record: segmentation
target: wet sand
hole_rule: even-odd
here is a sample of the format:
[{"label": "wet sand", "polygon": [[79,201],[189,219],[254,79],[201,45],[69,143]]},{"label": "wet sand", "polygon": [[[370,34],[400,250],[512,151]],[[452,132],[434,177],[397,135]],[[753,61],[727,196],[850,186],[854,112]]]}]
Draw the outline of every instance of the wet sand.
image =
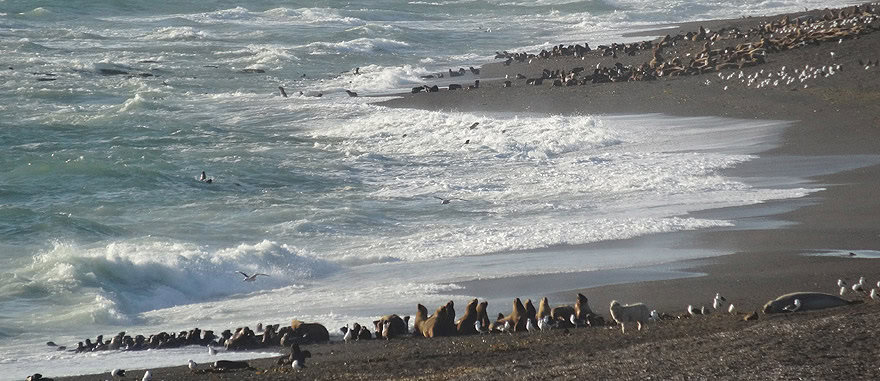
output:
[{"label": "wet sand", "polygon": [[[529,112],[559,114],[613,114],[658,113],[680,116],[715,116],[793,121],[777,147],[761,154],[759,159],[727,173],[736,176],[759,176],[772,170],[786,172],[788,163],[809,162],[807,173],[825,173],[809,180],[826,189],[802,199],[773,202],[755,206],[693,213],[731,218],[737,222],[737,227],[675,234],[672,239],[678,247],[730,251],[730,255],[630,271],[689,271],[692,277],[592,287],[561,287],[547,294],[552,305],[572,303],[576,292],[587,294],[594,311],[608,317],[607,306],[611,298],[626,302],[643,301],[664,312],[678,316],[688,304],[709,306],[714,292],[721,292],[742,312],[754,311],[769,299],[793,291],[819,291],[835,293],[837,278],[853,280],[866,275],[873,285],[880,276],[880,261],[874,259],[804,256],[805,251],[829,249],[852,250],[880,248],[880,170],[875,157],[880,154],[880,67],[861,69],[857,60],[880,60],[880,32],[858,38],[771,54],[766,64],[743,70],[747,74],[763,70],[768,73],[786,67],[842,65],[843,72],[792,86],[749,88],[737,81],[722,81],[714,74],[659,79],[651,82],[605,83],[571,87],[527,86],[522,79],[504,89],[498,79],[519,73],[532,77],[542,70],[613,64],[611,57],[563,58],[483,67],[480,90],[411,94],[384,103],[388,106],[483,112]],[[649,326],[648,330],[621,335],[619,329],[583,328],[545,333],[415,339],[307,346],[314,356],[301,372],[277,366],[274,359],[252,360],[253,370],[224,373],[193,373],[183,367],[153,370],[154,379],[514,379],[588,378],[659,379],[715,378],[726,379],[863,379],[880,377],[877,318],[880,304],[851,292],[846,296],[866,303],[820,311],[768,316],[762,314],[756,322],[742,322],[742,316],[719,313],[697,318],[665,320]],[[523,296],[532,294],[528,276],[467,282],[459,292],[482,296],[479,290],[500,293],[513,289]],[[543,277],[553,285],[576,284],[590,272]],[[658,237],[647,236],[633,240],[585,245],[583,249],[649,243]],[[710,23],[754,25],[768,19],[750,18]],[[771,228],[754,227],[754,220],[783,222]],[[490,315],[511,310],[508,304],[490,306]],[[651,59],[648,51],[624,59],[641,62]],[[108,378],[104,374],[64,379],[88,380]],[[699,48],[696,43],[678,46],[680,53]],[[824,161],[833,169],[822,171]],[[143,372],[131,371],[139,379]]]}]

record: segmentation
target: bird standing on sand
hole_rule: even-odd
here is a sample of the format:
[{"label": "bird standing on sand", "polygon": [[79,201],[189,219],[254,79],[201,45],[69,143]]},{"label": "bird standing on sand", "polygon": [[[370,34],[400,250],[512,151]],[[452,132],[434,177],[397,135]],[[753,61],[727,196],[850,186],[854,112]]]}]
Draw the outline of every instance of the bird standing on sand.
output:
[{"label": "bird standing on sand", "polygon": [[483,326],[481,321],[480,320],[476,320],[474,324],[475,329],[480,335],[488,333],[488,329],[484,327]]},{"label": "bird standing on sand", "polygon": [[701,306],[701,308],[700,312],[702,315],[706,315],[710,314],[710,312],[705,306]]},{"label": "bird standing on sand", "polygon": [[209,355],[214,356],[212,355],[216,355],[216,350],[212,347],[214,346],[209,345],[207,346]]},{"label": "bird standing on sand", "polygon": [[197,365],[194,361],[190,359],[188,362],[188,367],[191,371],[195,371],[197,367]]},{"label": "bird standing on sand", "polygon": [[148,369],[144,374],[142,380],[143,381],[152,381],[152,375],[150,371]]},{"label": "bird standing on sand", "polygon": [[530,317],[529,319],[527,319],[526,329],[529,333],[533,333],[537,331],[537,330],[534,324],[533,325],[533,321]]},{"label": "bird standing on sand", "polygon": [[844,295],[847,289],[845,286],[842,286],[839,293],[842,297]]},{"label": "bird standing on sand", "polygon": [[343,338],[344,342],[347,343],[351,342],[353,338],[353,330],[348,327],[348,323],[346,326],[346,332]]},{"label": "bird standing on sand", "polygon": [[688,313],[692,316],[700,315],[701,313],[701,311],[695,309],[692,305],[688,305],[687,310]]},{"label": "bird standing on sand", "polygon": [[251,275],[249,275],[241,271],[237,272],[244,276],[243,282],[255,282],[258,276],[269,276],[268,274],[258,273]]},{"label": "bird standing on sand", "polygon": [[506,321],[503,327],[502,332],[507,332],[507,333],[512,335],[512,329],[510,321],[508,321],[510,320]]},{"label": "bird standing on sand", "polygon": [[880,295],[878,295],[877,290],[878,289],[872,288],[870,295],[871,299],[876,301],[880,301]]},{"label": "bird standing on sand", "polygon": [[292,368],[295,370],[300,370],[305,368],[305,364],[306,358],[311,358],[311,353],[308,351],[301,351],[298,344],[293,344],[291,347],[291,354],[290,356]]},{"label": "bird standing on sand", "polygon": [[837,283],[838,287],[845,287],[847,286],[846,282],[841,279],[838,279]]},{"label": "bird standing on sand", "polygon": [[112,369],[110,373],[111,377],[124,377],[125,375],[125,371],[124,369],[120,369],[116,368],[118,369]]},{"label": "bird standing on sand", "polygon": [[650,314],[650,319],[654,321],[659,321],[660,319],[659,312],[658,314],[657,310],[652,310]]},{"label": "bird standing on sand", "polygon": [[716,295],[713,301],[713,307],[716,311],[717,310],[723,307],[723,302],[727,300],[717,292]]},{"label": "bird standing on sand", "polygon": [[735,314],[735,308],[733,304],[732,303],[729,305],[728,312],[731,314]]},{"label": "bird standing on sand", "polygon": [[852,286],[852,290],[855,292],[864,292],[863,286],[862,283],[857,283]]},{"label": "bird standing on sand", "polygon": [[538,321],[538,327],[540,331],[545,331],[551,329],[550,322],[550,317],[548,314]]}]

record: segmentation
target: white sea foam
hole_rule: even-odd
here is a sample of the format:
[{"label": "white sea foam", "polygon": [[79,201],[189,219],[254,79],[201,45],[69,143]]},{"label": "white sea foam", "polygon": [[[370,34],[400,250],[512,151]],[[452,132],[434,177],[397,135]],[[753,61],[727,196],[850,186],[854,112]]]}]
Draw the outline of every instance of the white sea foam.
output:
[{"label": "white sea foam", "polygon": [[409,43],[383,38],[358,38],[353,40],[338,42],[314,42],[303,46],[309,50],[311,54],[330,54],[353,53],[363,54],[381,52],[388,53],[405,51],[410,45]]},{"label": "white sea foam", "polygon": [[167,27],[161,28],[143,37],[148,40],[169,41],[189,41],[200,40],[209,38],[208,34],[206,33],[187,26],[188,27]]}]

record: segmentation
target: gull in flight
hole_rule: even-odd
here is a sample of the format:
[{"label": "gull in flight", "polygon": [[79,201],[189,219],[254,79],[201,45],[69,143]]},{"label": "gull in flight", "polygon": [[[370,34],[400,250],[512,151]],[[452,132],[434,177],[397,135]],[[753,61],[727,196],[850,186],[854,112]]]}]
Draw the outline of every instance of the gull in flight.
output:
[{"label": "gull in flight", "polygon": [[269,276],[268,274],[258,273],[251,275],[249,275],[241,271],[237,272],[244,276],[243,282],[255,282],[258,276],[262,275],[263,276]]}]

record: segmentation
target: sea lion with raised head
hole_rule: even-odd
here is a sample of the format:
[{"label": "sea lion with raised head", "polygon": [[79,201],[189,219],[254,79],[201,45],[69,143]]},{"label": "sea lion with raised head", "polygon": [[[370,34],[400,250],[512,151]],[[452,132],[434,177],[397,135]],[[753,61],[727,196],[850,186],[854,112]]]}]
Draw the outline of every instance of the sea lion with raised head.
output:
[{"label": "sea lion with raised head", "polygon": [[540,300],[538,311],[536,316],[539,320],[544,318],[545,316],[549,316],[551,310],[549,306],[549,302],[547,297],[545,297]]},{"label": "sea lion with raised head", "polygon": [[510,322],[514,332],[521,332],[526,330],[526,310],[519,298],[515,298],[512,304],[512,311],[510,314],[502,318],[499,314],[499,319],[492,325],[495,327],[503,326],[506,322]]},{"label": "sea lion with raised head", "polygon": [[527,320],[530,319],[534,322],[537,322],[537,312],[531,300],[529,299],[528,298],[524,306],[526,311],[526,316]]},{"label": "sea lion with raised head", "polygon": [[477,311],[478,299],[475,298],[469,302],[461,319],[458,320],[456,324],[456,332],[460,335],[468,335],[477,334],[474,323],[477,321],[479,316]]},{"label": "sea lion with raised head", "polygon": [[824,293],[812,292],[796,292],[783,295],[766,303],[763,308],[763,312],[766,314],[787,312],[786,307],[793,306],[796,299],[800,301],[801,306],[797,309],[801,311],[816,310],[853,304],[862,302],[860,301],[849,301],[834,295]]},{"label": "sea lion with raised head", "polygon": [[482,327],[488,328],[490,325],[490,321],[488,317],[487,311],[488,301],[483,301],[476,307],[477,317],[481,323]]}]

